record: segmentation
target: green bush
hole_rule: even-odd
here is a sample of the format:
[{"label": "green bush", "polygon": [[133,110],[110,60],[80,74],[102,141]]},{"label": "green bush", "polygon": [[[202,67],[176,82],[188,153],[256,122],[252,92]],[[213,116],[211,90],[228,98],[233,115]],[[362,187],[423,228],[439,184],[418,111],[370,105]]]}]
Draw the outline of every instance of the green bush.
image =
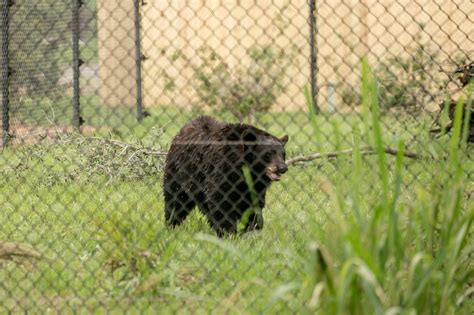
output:
[{"label": "green bush", "polygon": [[162,134],[162,130],[158,128],[152,128],[146,136],[139,140],[135,138],[129,142],[124,142],[114,139],[89,136],[85,137],[74,133],[62,134],[59,130],[55,141],[46,138],[17,152],[16,157],[0,170],[1,177],[23,179],[30,173],[29,180],[40,186],[50,186],[77,183],[85,183],[103,180],[107,182],[118,181],[149,181],[154,182],[161,177],[165,154],[166,150],[156,149],[150,149],[150,147],[160,147],[156,142]]},{"label": "green bush", "polygon": [[[247,50],[246,56],[241,63],[232,67],[214,50],[206,46],[200,48],[197,52],[199,63],[193,63],[181,53],[174,54],[173,61],[183,57],[194,71],[192,84],[198,96],[197,107],[204,107],[209,106],[223,111],[232,113],[238,120],[251,119],[256,112],[265,112],[269,110],[279,95],[285,92],[285,78],[293,52],[292,48],[287,51],[279,50],[271,45],[255,46]],[[165,89],[175,89],[174,80],[168,75],[164,75]]]},{"label": "green bush", "polygon": [[422,44],[418,44],[413,47],[407,47],[407,57],[402,57],[398,56],[389,58],[387,61],[380,63],[375,70],[375,74],[380,84],[380,103],[381,107],[388,109],[396,107],[402,107],[406,110],[417,110],[421,109],[427,104],[433,101],[436,95],[442,90],[446,83],[439,73],[438,54],[428,45]]},{"label": "green bush", "polygon": [[[449,76],[441,71],[441,62],[438,53],[431,47],[429,43],[424,43],[419,35],[414,40],[414,45],[407,46],[403,54],[388,58],[378,63],[374,69],[374,74],[379,83],[379,100],[381,109],[386,110],[399,108],[409,111],[417,111],[422,109],[427,105],[434,102],[438,103],[445,98],[446,88],[450,80]],[[361,94],[353,88],[343,85],[341,95],[342,101],[345,105],[353,107],[361,105]],[[456,58],[452,61],[453,67],[457,64],[462,64],[462,58]]]}]

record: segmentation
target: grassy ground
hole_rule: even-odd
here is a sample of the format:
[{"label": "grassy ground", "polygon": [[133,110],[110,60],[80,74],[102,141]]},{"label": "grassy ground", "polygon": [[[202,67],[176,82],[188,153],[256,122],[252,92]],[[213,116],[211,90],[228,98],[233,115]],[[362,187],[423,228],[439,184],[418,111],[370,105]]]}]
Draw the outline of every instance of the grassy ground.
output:
[{"label": "grassy ground", "polygon": [[[0,240],[28,244],[42,254],[40,259],[0,255],[0,312],[28,310],[39,313],[61,311],[95,312],[99,310],[172,313],[177,311],[189,313],[272,313],[279,312],[360,313],[450,313],[469,314],[474,306],[472,300],[467,297],[472,290],[472,238],[467,237],[472,219],[472,203],[474,164],[469,147],[453,161],[449,158],[449,138],[430,141],[425,131],[430,119],[403,119],[393,116],[384,116],[382,129],[384,145],[396,147],[401,138],[411,151],[438,156],[435,160],[402,159],[396,164],[396,157],[380,155],[361,157],[357,155],[293,166],[280,182],[273,185],[268,194],[263,231],[238,237],[216,238],[197,210],[180,228],[169,230],[164,227],[160,171],[163,161],[159,158],[135,160],[121,150],[107,149],[66,137],[58,143],[45,142],[31,147],[16,147],[2,151],[0,157]],[[316,134],[305,113],[262,114],[257,120],[275,135],[289,134],[288,156],[374,144],[378,138],[357,115],[317,117]],[[109,125],[114,138],[166,148],[171,138],[185,121],[195,114],[167,108],[155,109],[142,125],[135,124],[132,111],[104,108],[96,114],[93,100],[85,105],[84,114],[89,124],[98,126]],[[460,160],[465,171],[462,175],[453,175]],[[107,163],[116,158],[118,163]]]}]

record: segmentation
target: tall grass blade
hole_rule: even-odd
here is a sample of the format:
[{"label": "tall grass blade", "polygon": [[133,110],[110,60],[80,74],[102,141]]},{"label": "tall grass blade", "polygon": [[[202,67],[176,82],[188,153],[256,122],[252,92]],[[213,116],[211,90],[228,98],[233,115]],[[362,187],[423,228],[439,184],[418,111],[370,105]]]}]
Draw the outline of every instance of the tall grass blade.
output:
[{"label": "tall grass blade", "polygon": [[[388,212],[390,208],[389,195],[389,180],[386,156],[382,135],[382,130],[380,122],[378,102],[378,89],[376,80],[373,75],[365,57],[362,62],[362,70],[363,92],[362,97],[364,106],[366,111],[371,118],[373,143],[376,151],[380,181],[382,188],[382,197],[381,203],[375,206],[374,213],[371,218],[370,229],[370,235],[371,243],[370,247],[373,251],[373,255],[377,255],[376,251],[380,245],[377,244],[380,239],[377,229],[379,221],[385,212]],[[379,267],[381,271],[376,273],[379,279],[381,279],[381,273],[383,270],[388,253],[386,247],[381,252],[381,257],[382,259],[379,263]],[[366,129],[370,129],[368,125]]]},{"label": "tall grass blade", "polygon": [[361,193],[360,184],[360,180],[363,176],[362,171],[363,167],[362,162],[362,157],[360,147],[360,136],[358,128],[353,128],[354,138],[353,144],[354,148],[354,152],[352,157],[353,169],[351,179],[351,188],[350,192],[352,200],[352,209],[351,213],[354,213],[356,220],[353,224],[357,229],[359,234],[361,233],[361,229],[365,228],[365,220],[363,220],[361,213],[361,204],[360,197]]},{"label": "tall grass blade", "polygon": [[389,251],[395,255],[395,261],[397,270],[400,267],[401,261],[403,257],[404,251],[401,244],[401,234],[399,228],[399,222],[398,218],[397,207],[400,195],[402,182],[403,157],[404,147],[404,142],[401,140],[398,145],[398,150],[396,159],[395,170],[395,175],[394,190],[391,204],[390,208],[389,223],[388,247]]},{"label": "tall grass blade", "polygon": [[251,207],[247,210],[243,219],[247,221],[247,222],[242,222],[244,226],[246,226],[249,218],[251,214],[255,214],[257,221],[257,226],[263,227],[263,217],[262,210],[259,206],[257,192],[256,192],[253,180],[250,169],[247,165],[243,165],[242,170],[246,183],[249,188],[251,200]]},{"label": "tall grass blade", "polygon": [[469,135],[470,129],[470,124],[472,112],[472,104],[473,100],[472,98],[474,90],[474,80],[471,80],[471,81],[467,86],[465,89],[467,96],[467,100],[465,105],[463,126],[461,142],[463,147],[465,147],[466,146]]},{"label": "tall grass blade", "polygon": [[309,119],[313,129],[314,134],[317,144],[318,144],[322,143],[321,136],[317,120],[317,114],[315,110],[315,104],[311,94],[310,93],[309,88],[306,84],[304,87],[304,94],[306,103],[308,110],[309,115]]},{"label": "tall grass blade", "polygon": [[363,75],[362,79],[366,88],[366,90],[362,97],[365,99],[364,103],[370,106],[369,112],[372,119],[373,140],[378,159],[379,173],[381,179],[382,189],[383,205],[385,209],[389,209],[389,185],[387,163],[385,150],[382,135],[382,130],[380,122],[379,104],[378,97],[378,85],[376,79],[371,71],[366,58],[363,58]]}]

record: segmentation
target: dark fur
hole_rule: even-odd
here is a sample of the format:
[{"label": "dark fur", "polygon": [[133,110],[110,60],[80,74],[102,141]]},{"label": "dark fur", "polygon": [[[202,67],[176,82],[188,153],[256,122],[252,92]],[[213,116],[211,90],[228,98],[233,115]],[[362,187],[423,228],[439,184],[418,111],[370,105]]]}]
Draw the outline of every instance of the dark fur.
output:
[{"label": "dark fur", "polygon": [[[258,201],[258,206],[261,210],[265,205],[265,194],[272,180],[279,180],[280,175],[287,171],[287,167],[284,162],[285,156],[284,146],[288,140],[287,136],[279,139],[262,130],[247,124],[230,124],[216,120],[210,117],[202,116],[191,121],[184,126],[173,140],[166,161],[164,181],[165,215],[166,224],[170,226],[176,226],[182,223],[196,205],[206,215],[211,226],[219,235],[236,232],[238,223],[244,214],[252,205],[250,191],[243,174],[242,167],[247,164],[251,172]],[[252,213],[247,222],[247,230],[263,228],[263,217],[256,218],[258,214]]]}]

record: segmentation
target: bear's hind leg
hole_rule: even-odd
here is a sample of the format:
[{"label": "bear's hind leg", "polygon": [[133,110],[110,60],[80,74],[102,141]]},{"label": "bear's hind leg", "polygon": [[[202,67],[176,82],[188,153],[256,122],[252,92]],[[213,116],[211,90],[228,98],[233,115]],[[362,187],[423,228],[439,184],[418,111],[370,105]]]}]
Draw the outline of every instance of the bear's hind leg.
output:
[{"label": "bear's hind leg", "polygon": [[210,225],[212,229],[216,232],[219,237],[221,237],[227,234],[233,234],[237,232],[237,221],[233,218],[229,217],[228,212],[217,205],[212,205],[212,204],[208,206],[207,218]]},{"label": "bear's hind leg", "polygon": [[195,207],[195,203],[189,196],[186,192],[180,189],[170,190],[175,192],[171,193],[169,190],[165,190],[164,194],[165,200],[165,221],[168,226],[174,227],[179,225],[185,220],[188,215],[193,209]]}]

